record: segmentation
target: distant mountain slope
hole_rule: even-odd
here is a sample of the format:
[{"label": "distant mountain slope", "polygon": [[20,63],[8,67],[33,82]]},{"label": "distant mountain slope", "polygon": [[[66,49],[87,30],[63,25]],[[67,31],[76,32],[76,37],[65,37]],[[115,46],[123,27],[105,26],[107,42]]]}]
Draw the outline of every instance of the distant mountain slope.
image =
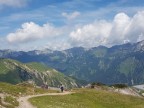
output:
[{"label": "distant mountain slope", "polygon": [[25,81],[30,81],[34,82],[38,85],[47,84],[50,86],[54,86],[58,87],[60,84],[64,84],[67,87],[76,87],[77,85],[75,81],[75,80],[72,79],[59,72],[54,69],[46,67],[46,66],[39,63],[32,63],[24,64],[14,60],[10,59],[0,59],[0,81],[15,84]]},{"label": "distant mountain slope", "polygon": [[58,70],[66,75],[70,76],[75,77],[78,79],[85,80],[89,82],[95,82],[95,81],[104,83],[108,84],[119,83],[126,83],[130,85],[136,84],[140,84],[144,83],[144,41],[140,41],[142,42],[134,43],[128,43],[121,45],[117,45],[110,48],[105,47],[103,46],[95,47],[90,49],[86,49],[81,47],[72,48],[67,50],[61,51],[53,51],[46,49],[46,51],[42,50],[42,51],[35,50],[37,51],[22,52],[22,51],[19,52],[7,50],[0,51],[0,57],[10,58],[18,60],[25,63],[30,62],[40,62],[45,64]]}]

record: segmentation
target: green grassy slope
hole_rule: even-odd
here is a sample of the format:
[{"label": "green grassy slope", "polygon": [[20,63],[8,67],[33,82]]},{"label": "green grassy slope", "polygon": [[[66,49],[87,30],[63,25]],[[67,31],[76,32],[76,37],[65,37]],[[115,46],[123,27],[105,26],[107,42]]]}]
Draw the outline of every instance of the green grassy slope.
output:
[{"label": "green grassy slope", "polygon": [[81,90],[77,90],[75,94],[60,96],[44,96],[40,97],[32,98],[30,100],[31,103],[39,108],[51,108],[49,107],[56,108],[143,108],[144,104],[144,99],[142,98],[135,97],[126,95],[104,91],[88,89],[79,89]]},{"label": "green grassy slope", "polygon": [[41,64],[39,63],[34,62],[26,64],[29,68],[31,68],[35,69],[35,71],[37,71],[43,74],[45,74],[44,81],[45,79],[45,83],[46,81],[48,85],[52,85],[53,86],[62,84],[65,85],[66,88],[70,88],[73,87],[71,86],[76,87],[76,85],[75,81],[71,78],[68,77],[61,73],[56,70]]},{"label": "green grassy slope", "polygon": [[46,84],[46,83],[50,86],[54,86],[58,87],[61,83],[62,84],[69,88],[72,87],[76,87],[77,85],[75,81],[71,78],[70,78],[59,72],[54,69],[47,67],[46,66],[39,63],[32,63],[24,64],[14,60],[10,59],[0,59],[0,81],[2,82],[6,82],[14,84],[20,83],[26,81],[32,81],[38,85]]},{"label": "green grassy slope", "polygon": [[36,62],[30,62],[32,63],[27,63],[26,65],[31,68],[33,68],[40,72],[44,72],[48,70],[50,71],[54,70],[53,69],[49,67]]},{"label": "green grassy slope", "polygon": [[0,59],[0,81],[3,82],[8,82],[14,84],[21,82],[21,78],[19,76],[17,66],[14,64],[19,64],[17,65],[21,66],[20,63],[14,60],[8,59]]}]

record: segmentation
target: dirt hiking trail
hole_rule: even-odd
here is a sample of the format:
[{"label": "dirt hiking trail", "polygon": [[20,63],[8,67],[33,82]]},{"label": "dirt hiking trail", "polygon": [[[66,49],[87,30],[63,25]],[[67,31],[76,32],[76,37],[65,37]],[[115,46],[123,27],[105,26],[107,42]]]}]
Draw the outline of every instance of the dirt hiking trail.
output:
[{"label": "dirt hiking trail", "polygon": [[33,95],[21,97],[18,99],[19,103],[19,106],[16,108],[38,108],[34,106],[27,100],[34,97],[44,96],[53,95],[66,95],[74,93],[75,92],[64,92],[62,93],[51,93],[43,94]]}]

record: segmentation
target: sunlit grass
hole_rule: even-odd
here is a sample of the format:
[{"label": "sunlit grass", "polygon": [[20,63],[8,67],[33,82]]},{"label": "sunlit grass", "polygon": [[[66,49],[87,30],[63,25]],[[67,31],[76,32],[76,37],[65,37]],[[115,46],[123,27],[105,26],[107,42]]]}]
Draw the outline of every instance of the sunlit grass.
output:
[{"label": "sunlit grass", "polygon": [[116,93],[109,92],[101,90],[97,91],[98,90],[86,89],[82,89],[80,90],[76,90],[76,93],[70,95],[58,96],[46,96],[38,97],[30,99],[30,101],[31,103],[39,108],[73,108],[144,108],[144,99],[142,98],[135,97],[126,95],[124,95]]},{"label": "sunlit grass", "polygon": [[19,102],[16,100],[17,99],[11,96],[6,96],[4,99],[4,101],[14,106],[19,106]]},{"label": "sunlit grass", "polygon": [[6,83],[4,83],[0,82],[0,93],[4,93],[14,96],[32,95],[36,94],[51,93],[55,93],[59,92],[57,90],[53,90],[38,88],[36,88],[32,85],[24,83],[18,85],[14,85]]}]

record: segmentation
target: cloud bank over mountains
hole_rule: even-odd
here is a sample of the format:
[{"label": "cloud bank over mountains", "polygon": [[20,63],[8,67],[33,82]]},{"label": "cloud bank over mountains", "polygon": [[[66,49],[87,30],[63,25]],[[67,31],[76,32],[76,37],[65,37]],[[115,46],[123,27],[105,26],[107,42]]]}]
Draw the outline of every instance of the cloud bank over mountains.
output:
[{"label": "cloud bank over mountains", "polygon": [[[7,34],[7,40],[11,45],[16,44],[23,45],[26,43],[32,43],[35,41],[42,41],[39,43],[42,43],[48,47],[52,49],[59,50],[72,47],[79,46],[86,47],[88,48],[97,46],[101,45],[110,46],[118,44],[122,44],[126,42],[135,42],[140,41],[144,39],[144,23],[143,25],[144,19],[144,11],[140,11],[138,12],[132,16],[128,16],[127,14],[122,12],[115,15],[112,21],[103,19],[104,20],[95,20],[95,21],[88,24],[67,25],[57,27],[52,24],[47,23],[42,25],[37,24],[34,22],[27,22],[22,24],[21,28],[17,29],[15,32]],[[62,13],[62,16],[67,18],[67,20],[77,19],[76,18],[81,15],[79,11],[75,11],[72,13]]]},{"label": "cloud bank over mountains", "polygon": [[127,14],[123,13],[119,13],[114,17],[113,21],[108,21],[104,20],[96,21],[93,23],[85,25],[70,33],[70,37],[71,37],[73,43],[79,45],[87,47],[87,46],[90,47],[101,45],[110,46],[118,44],[122,44],[126,42],[135,42],[140,41],[144,39],[144,26],[142,22],[144,22],[144,11],[141,11],[137,13],[132,17],[129,17]]}]

